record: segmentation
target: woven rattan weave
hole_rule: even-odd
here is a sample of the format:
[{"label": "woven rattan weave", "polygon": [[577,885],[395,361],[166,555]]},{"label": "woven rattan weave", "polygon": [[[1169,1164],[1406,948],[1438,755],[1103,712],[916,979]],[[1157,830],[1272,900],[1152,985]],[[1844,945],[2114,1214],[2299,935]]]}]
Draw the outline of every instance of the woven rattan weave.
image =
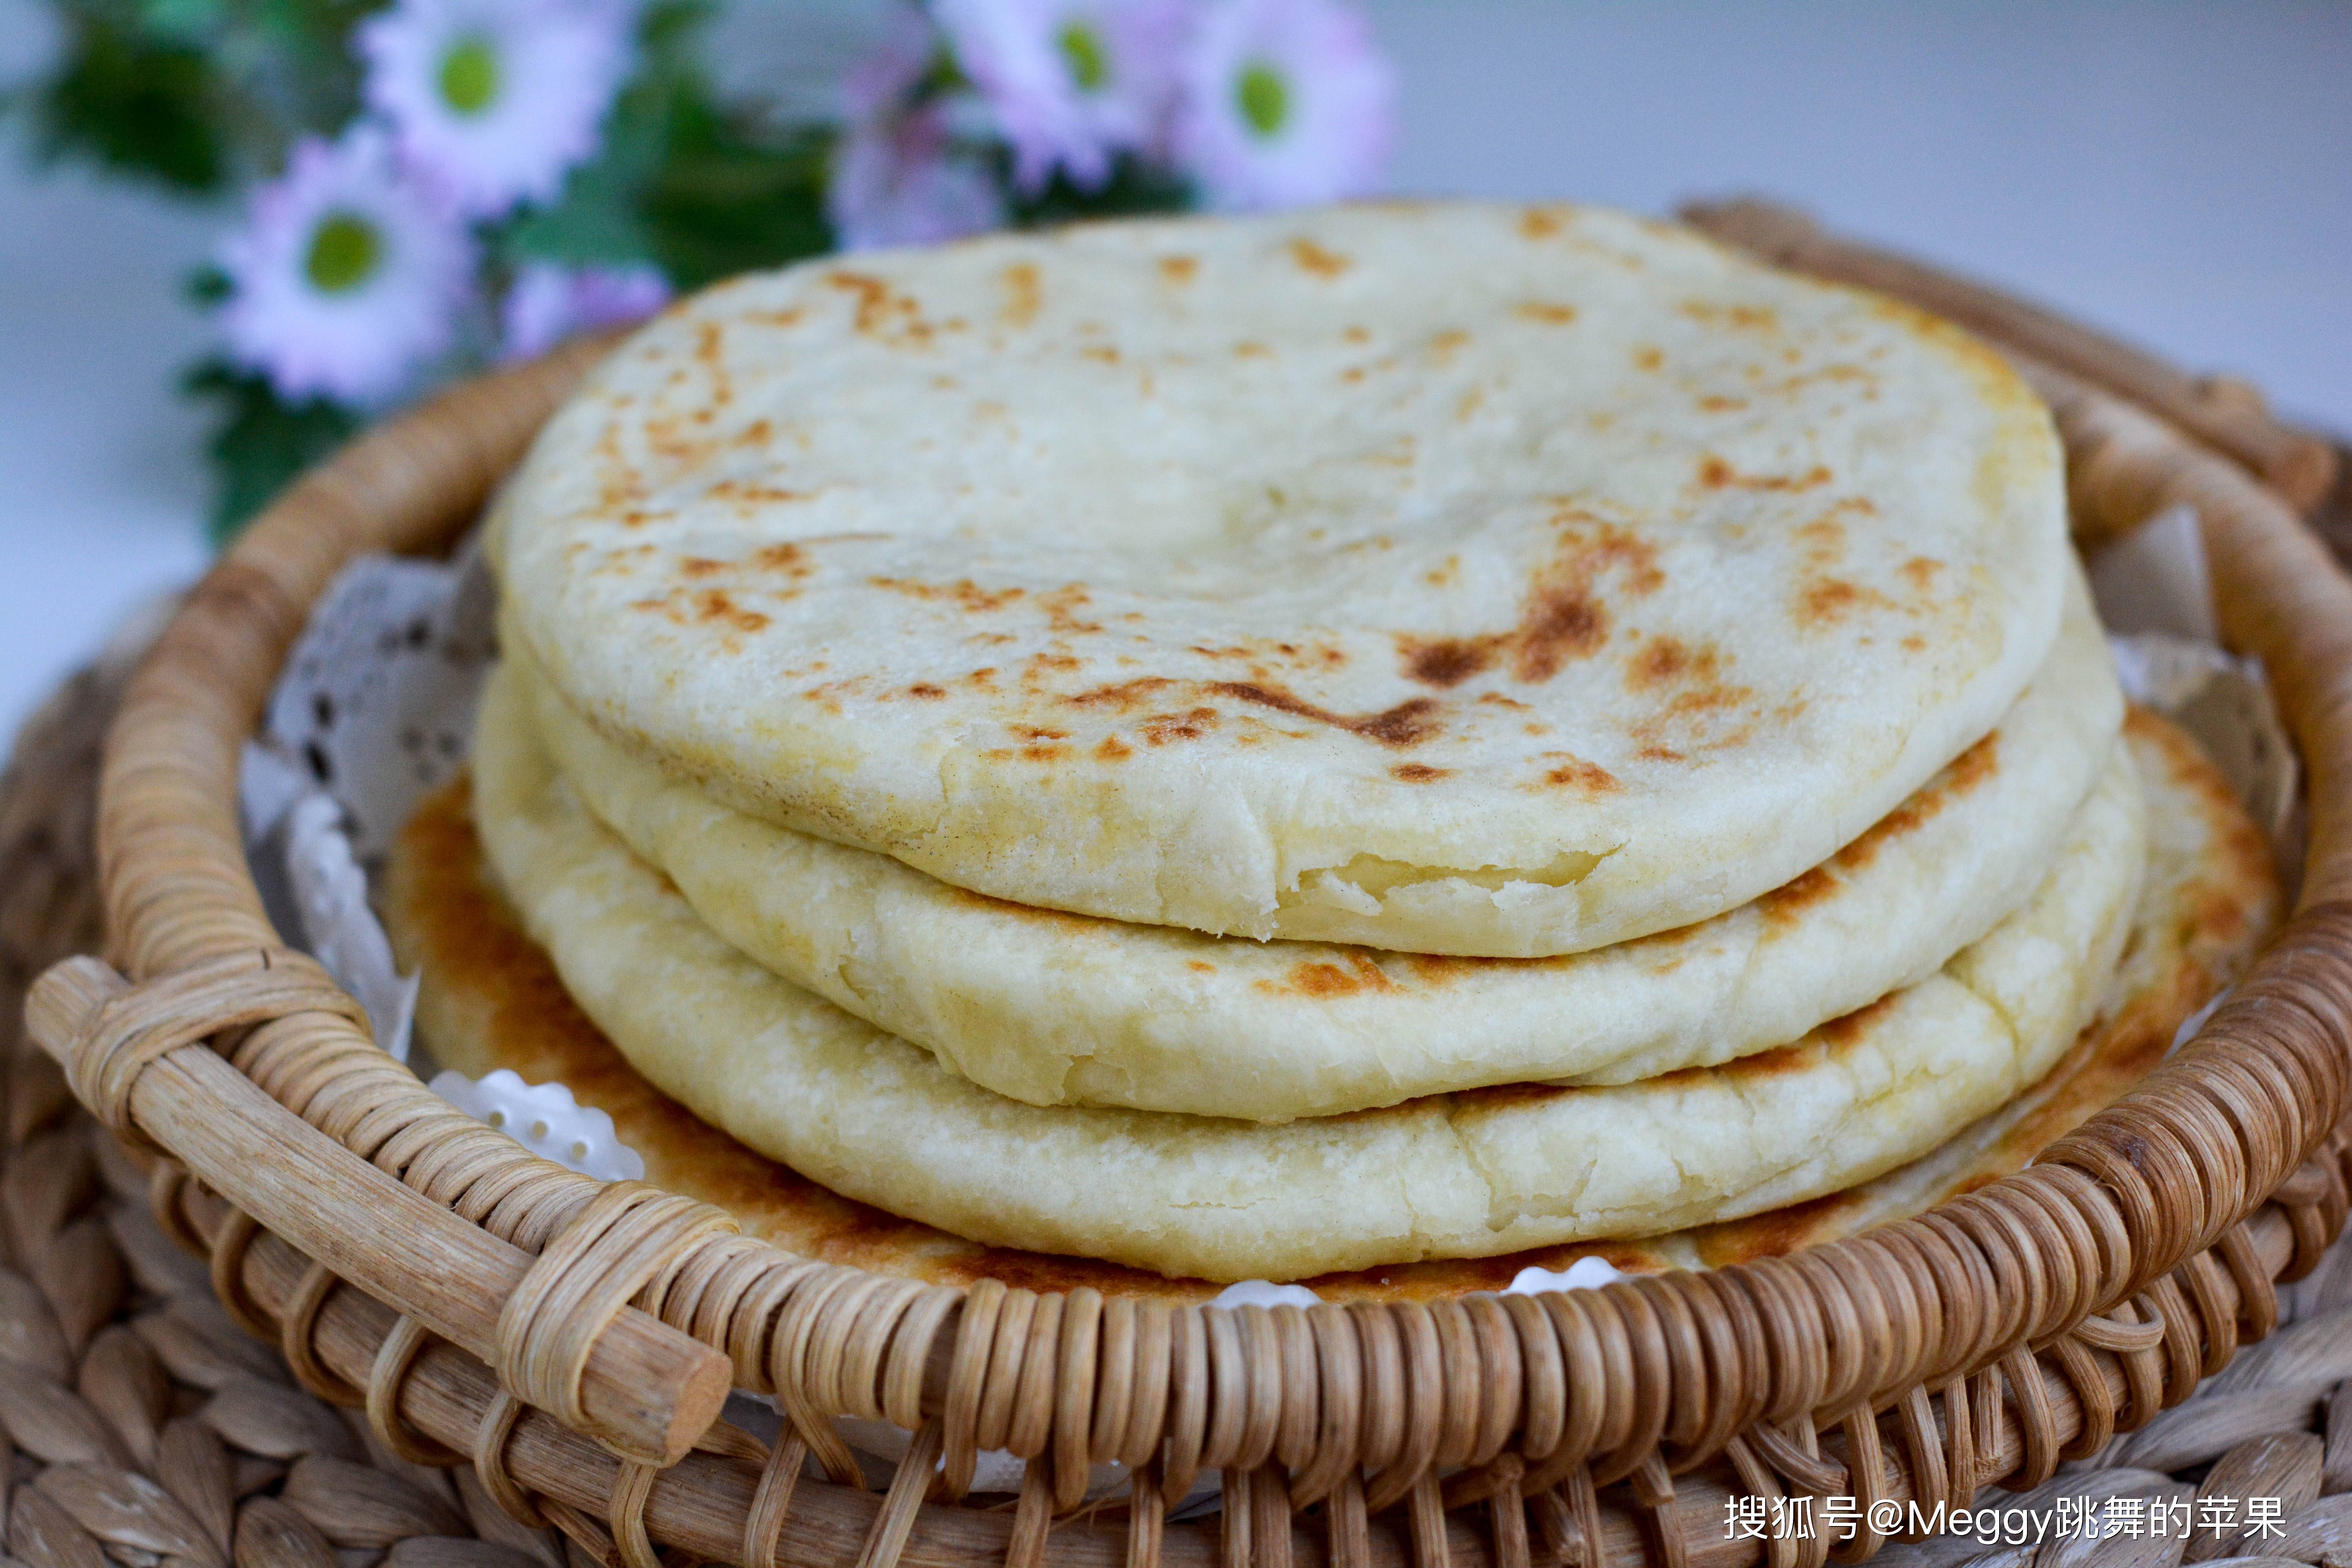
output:
[{"label": "woven rattan weave", "polygon": [[[314,1393],[362,1408],[390,1451],[425,1463],[468,1458],[487,1494],[613,1563],[648,1568],[661,1546],[747,1565],[1160,1562],[1528,1564],[1534,1559],[1815,1568],[1828,1542],[1726,1538],[1727,1493],[1967,1500],[1986,1482],[2028,1489],[2179,1401],[2278,1320],[2273,1283],[2311,1270],[2345,1218],[2352,996],[2352,586],[2277,492],[2131,401],[2130,377],[2095,355],[2063,369],[2017,354],[2059,414],[2079,532],[2111,535],[2178,501],[2202,519],[2225,639],[2266,661],[2311,777],[2311,846],[2299,910],[2237,993],[2166,1067],[2014,1177],[1854,1240],[1712,1274],[1651,1277],[1593,1291],[1355,1308],[1214,1310],[980,1286],[950,1290],[797,1258],[740,1236],[721,1213],[631,1183],[605,1186],[543,1163],[433,1097],[369,1041],[352,1005],[267,922],[242,858],[236,817],[236,757],[310,602],[353,553],[445,548],[597,351],[593,343],[460,389],[360,442],[294,489],[193,592],[129,685],[109,741],[97,822],[110,959],[61,963],[34,987],[27,1022],[99,1120],[161,1160],[154,1194],[166,1229],[205,1250],[231,1316],[275,1338]],[[1700,215],[1712,227],[1833,274],[1867,257],[1758,208]],[[909,1457],[877,1499],[826,1416],[883,1417],[916,1433]],[[2255,454],[2300,453],[2302,489],[2325,480],[2325,460],[2237,394],[2210,425]],[[1016,1508],[958,1508],[977,1450],[1002,1447],[1030,1461]],[[776,1395],[789,1426],[772,1451],[714,1420],[729,1384]],[[1118,1529],[1076,1520],[1093,1462],[1129,1466],[1135,1502]],[[1221,1470],[1225,1506],[1209,1523],[1165,1523],[1163,1503]],[[2010,346],[2000,300],[1969,293],[1977,328]],[[1867,1558],[1884,1541],[1866,1526],[1839,1554]]]}]

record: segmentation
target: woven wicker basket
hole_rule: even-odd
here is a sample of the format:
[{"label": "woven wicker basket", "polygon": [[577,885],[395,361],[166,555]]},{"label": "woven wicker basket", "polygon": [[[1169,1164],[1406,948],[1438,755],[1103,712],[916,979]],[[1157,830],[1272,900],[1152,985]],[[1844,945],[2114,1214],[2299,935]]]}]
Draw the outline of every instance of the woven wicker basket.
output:
[{"label": "woven wicker basket", "polygon": [[[1713,1273],[1643,1278],[1593,1291],[1365,1307],[1218,1310],[1097,1296],[922,1285],[799,1258],[739,1235],[722,1212],[635,1184],[602,1184],[550,1164],[449,1108],[369,1041],[359,1008],[269,927],[242,857],[236,823],[236,758],[310,602],[354,553],[445,549],[604,345],[592,343],[463,387],[365,438],[302,481],[197,585],[130,684],[106,750],[98,833],[111,962],[68,960],[33,988],[27,1025],[100,1121],[157,1159],[154,1200],[165,1230],[208,1255],[220,1298],[321,1396],[359,1407],[393,1451],[425,1463],[471,1462],[485,1489],[519,1519],[550,1521],[612,1568],[652,1568],[662,1547],[753,1568],[1127,1563],[1402,1564],[1659,1563],[1818,1568],[1832,1542],[1727,1537],[1726,1497],[1852,1496],[1865,1512],[1841,1562],[1874,1552],[1874,1500],[1969,1501],[1985,1483],[2027,1489],[2185,1397],[2277,1320],[2273,1283],[2308,1271],[2347,1215],[2352,1080],[2352,584],[2294,511],[2327,489],[2327,449],[2273,424],[2242,386],[2196,383],[2065,323],[1749,205],[1692,215],[1718,234],[1793,265],[1885,288],[1965,321],[2013,354],[2059,414],[2079,536],[2109,536],[2180,501],[2201,517],[2225,640],[2267,664],[2311,779],[2311,848],[2297,912],[2232,998],[2169,1063],[2014,1177],[1850,1241]],[[916,1433],[908,1458],[877,1497],[826,1416],[886,1418]],[[955,1506],[978,1449],[1003,1447],[1030,1461],[1014,1509]],[[775,1394],[788,1420],[773,1448],[716,1419],[730,1385]],[[1132,1506],[1076,1516],[1094,1462],[1129,1466]],[[1225,1486],[1217,1520],[1168,1523],[1164,1505],[1213,1468]]]}]

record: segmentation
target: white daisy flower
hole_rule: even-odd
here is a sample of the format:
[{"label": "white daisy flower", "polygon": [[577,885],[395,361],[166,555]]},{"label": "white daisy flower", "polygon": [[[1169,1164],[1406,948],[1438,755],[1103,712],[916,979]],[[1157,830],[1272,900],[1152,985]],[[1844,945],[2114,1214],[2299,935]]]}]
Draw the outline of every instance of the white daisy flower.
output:
[{"label": "white daisy flower", "polygon": [[229,354],[240,365],[266,374],[280,395],[294,401],[319,395],[360,405],[379,402],[400,391],[421,363],[448,350],[469,294],[475,260],[473,243],[459,218],[398,175],[382,132],[357,126],[333,144],[309,138],[295,147],[286,174],[252,193],[246,228],[225,246],[219,259],[233,289],[219,315]]},{"label": "white daisy flower", "polygon": [[546,262],[528,262],[519,268],[502,302],[500,358],[509,361],[536,357],[572,335],[635,323],[660,310],[671,298],[667,281],[659,269],[648,265],[570,267]]},{"label": "white daisy flower", "polygon": [[520,202],[547,203],[559,194],[566,172],[595,153],[600,123],[630,65],[628,7],[589,0],[401,0],[362,24],[354,37],[365,70],[365,102],[393,125],[404,164],[439,186],[468,217],[499,217]]},{"label": "white daisy flower", "polygon": [[1180,156],[1212,206],[1225,210],[1253,210],[1325,202],[1370,193],[1380,183],[1395,135],[1395,78],[1362,16],[1341,0],[1218,0],[1202,16],[1185,62],[1178,140]]},{"label": "white daisy flower", "polygon": [[1183,0],[939,0],[935,9],[964,73],[985,99],[1014,155],[1014,183],[1024,191],[1036,192],[1058,168],[1082,189],[1097,188],[1108,178],[1113,158],[1119,152],[1150,150],[1161,139],[1190,12]]}]

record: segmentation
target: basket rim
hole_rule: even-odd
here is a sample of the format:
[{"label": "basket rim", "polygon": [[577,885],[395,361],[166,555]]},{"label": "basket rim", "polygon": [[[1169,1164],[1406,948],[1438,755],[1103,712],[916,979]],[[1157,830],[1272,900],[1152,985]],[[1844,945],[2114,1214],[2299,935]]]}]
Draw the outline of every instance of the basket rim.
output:
[{"label": "basket rim", "polygon": [[[312,600],[352,554],[435,549],[475,514],[547,415],[611,343],[606,338],[460,386],[363,438],[300,481],[206,574],[134,678],[107,746],[99,827],[110,942],[176,1036],[105,993],[39,1030],[103,1121],[146,1132],[304,1253],[496,1368],[507,1391],[653,1466],[677,1458],[710,1415],[713,1365],[778,1395],[836,1480],[855,1473],[815,1416],[861,1414],[939,1431],[951,1476],[977,1444],[1031,1457],[1036,1510],[1075,1505],[1089,1460],[1126,1456],[1173,1496],[1202,1468],[1286,1475],[1286,1509],[1326,1499],[1427,1510],[1565,1486],[1587,1531],[1592,1488],[1633,1476],[1636,1498],[1675,1497],[1672,1475],[1727,1455],[1751,1489],[1842,1476],[1863,1489],[1879,1412],[1938,1390],[1948,1399],[1998,1373],[2016,1406],[2029,1477],[2100,1424],[2080,1361],[2105,1390],[2114,1357],[2211,1355],[2223,1321],[2258,1322],[2270,1279],[2309,1267],[2344,1216],[2343,1173],[2325,1148],[2345,1112],[2352,984],[2352,584],[2275,494],[2125,400],[2000,343],[2054,408],[2078,515],[2112,532],[2183,500],[2203,519],[2226,641],[2268,663],[2311,782],[2312,833],[2301,902],[2233,996],[2167,1065],[2011,1177],[1864,1236],[1703,1275],[1647,1276],[1591,1291],[1356,1308],[1122,1310],[1098,1297],[926,1286],[793,1257],[649,1188],[573,1176],[464,1119],[376,1048],[306,972],[266,1006],[251,1003],[261,973],[289,967],[260,907],[236,835],[236,759]],[[160,1113],[164,1074],[225,1024],[251,1028],[221,1068],[384,1178],[338,1207],[238,1179],[229,1151],[191,1149],[187,1120]],[[373,1216],[393,1189],[470,1230],[500,1269],[423,1289],[434,1262],[336,1242],[326,1219]],[[2078,1397],[2053,1415],[2032,1357],[2047,1349]],[[205,1229],[243,1232],[234,1279],[255,1225],[234,1209]],[[1822,1426],[1843,1426],[1849,1467],[1813,1441]],[[1928,1467],[1917,1444],[1895,1472],[1924,1483]],[[216,1074],[180,1093],[228,1093]]]}]

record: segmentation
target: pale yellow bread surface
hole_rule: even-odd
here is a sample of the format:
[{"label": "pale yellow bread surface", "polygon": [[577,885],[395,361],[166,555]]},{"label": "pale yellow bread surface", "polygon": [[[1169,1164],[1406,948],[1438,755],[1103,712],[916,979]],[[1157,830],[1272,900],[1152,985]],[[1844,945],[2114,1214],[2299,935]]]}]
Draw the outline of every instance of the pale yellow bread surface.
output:
[{"label": "pale yellow bread surface", "polygon": [[[2116,1097],[2161,1060],[2180,1025],[2241,972],[2278,917],[2279,899],[2267,847],[2215,771],[2177,729],[2137,710],[2129,718],[2137,762],[2151,782],[2150,858],[2127,944],[2095,1020],[2041,1082],[1913,1163],[1848,1191],[1729,1222],[1636,1240],[1580,1243],[1475,1258],[1439,1260],[1313,1279],[1318,1294],[1333,1300],[1419,1298],[1504,1288],[1528,1265],[1558,1271],[1590,1255],[1630,1271],[1717,1267],[1847,1236],[2011,1172]],[[426,803],[402,837],[393,860],[384,911],[404,967],[422,971],[419,1033],[443,1063],[476,1076],[508,1068],[532,1082],[559,1081],[614,1117],[619,1136],[646,1159],[648,1181],[728,1208],[751,1233],[803,1256],[934,1282],[961,1285],[984,1277],[1038,1290],[1092,1287],[1106,1292],[1205,1300],[1217,1284],[1170,1279],[1097,1260],[986,1247],[837,1194],[703,1122],[635,1071],[570,997],[547,956],[523,931],[487,877],[462,781]]]},{"label": "pale yellow bread surface", "polygon": [[976,1240],[1209,1279],[1281,1278],[1606,1237],[1639,1237],[1759,1211],[1849,1186],[1917,1156],[2042,1076],[2097,1003],[2125,937],[2146,857],[2140,784],[2120,745],[2029,902],[1932,976],[1775,1051],[1622,1087],[1491,1089],[1277,1125],[1111,1109],[1039,1108],[992,1093],[745,958],[701,923],[683,897],[581,807],[539,744],[511,684],[495,679],[484,695],[473,757],[476,815],[495,875],[583,1010],[646,1077],[711,1123],[838,1192]]},{"label": "pale yellow bread surface", "polygon": [[1573,955],[1535,960],[1463,959],[1316,943],[1256,942],[1029,909],[967,892],[886,858],[742,815],[604,741],[515,658],[541,737],[583,805],[670,879],[708,926],[768,969],[935,1056],[983,1088],[1034,1104],[1100,1105],[1275,1121],[1368,1109],[1438,1092],[1528,1081],[1623,1082],[1768,1050],[1933,973],[2031,894],[2112,747],[2124,709],[2111,658],[2078,576],[2053,658],[1994,731],[1830,861],[1759,900],[1693,926]]},{"label": "pale yellow bread surface", "polygon": [[950,884],[1023,904],[1220,933],[1362,943],[1392,951],[1519,957],[1583,951],[1706,919],[1788,883],[1853,840],[1990,730],[2044,662],[2059,626],[2066,556],[2059,449],[2044,408],[2001,362],[1955,329],[1888,301],[1762,268],[1685,231],[1601,210],[1440,204],[1092,226],[822,262],[727,283],[673,310],[614,353],[539,437],[492,529],[513,637],[598,731],[754,816],[894,858]]}]

